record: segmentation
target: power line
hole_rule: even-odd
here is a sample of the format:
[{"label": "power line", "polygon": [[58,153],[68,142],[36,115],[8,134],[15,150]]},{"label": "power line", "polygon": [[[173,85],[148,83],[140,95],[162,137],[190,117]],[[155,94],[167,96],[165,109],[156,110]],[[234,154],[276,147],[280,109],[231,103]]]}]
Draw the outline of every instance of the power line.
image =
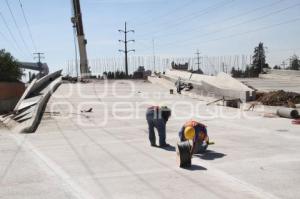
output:
[{"label": "power line", "polygon": [[[298,3],[291,6],[289,6],[285,8],[270,12],[270,13],[265,14],[261,16],[250,19],[247,20],[230,26],[213,31],[197,36],[197,38],[205,37],[206,36],[210,36],[217,33],[230,29],[246,24],[251,22],[263,19],[266,17],[285,11],[289,9],[294,8],[300,5],[300,3]],[[180,42],[176,41],[176,44],[181,43],[186,43],[188,41],[193,41],[194,43],[194,38],[190,38]],[[174,42],[171,42],[164,44],[166,46],[174,44],[172,43]]]},{"label": "power line", "polygon": [[[211,12],[211,11],[215,11],[215,10],[223,7],[235,1],[236,0],[225,0],[220,2],[219,2],[213,5],[196,12],[193,13],[189,15],[185,16],[180,20],[180,19],[175,21],[177,22],[171,25],[176,28],[177,28],[177,26],[184,23],[188,21],[189,22],[195,20],[199,17],[207,14]],[[170,25],[170,23],[166,22],[162,24],[163,26],[168,25]],[[172,21],[174,21],[173,19]]]},{"label": "power line", "polygon": [[[297,18],[289,20],[274,24],[266,26],[261,27],[256,29],[251,30],[239,33],[228,35],[224,37],[221,37],[209,40],[201,41],[202,45],[204,43],[214,42],[212,41],[217,41],[230,38],[243,35],[251,33],[260,31],[272,28],[277,26],[284,25],[298,21],[300,21],[300,18]],[[185,43],[184,45],[186,45]]]},{"label": "power line", "polygon": [[[8,38],[7,37],[4,33],[0,31],[0,36],[2,36],[3,40],[1,41],[7,41],[5,42],[10,43]],[[18,49],[14,46],[16,45],[10,45],[14,50],[18,51]]]},{"label": "power line", "polygon": [[26,24],[29,35],[30,35],[31,41],[36,52],[37,50],[36,43],[35,43],[31,29],[25,13],[22,2],[20,1],[22,0],[17,0],[19,1],[20,9],[21,7],[23,17]]},{"label": "power line", "polygon": [[8,41],[8,39],[5,34],[0,31],[0,35],[4,38],[4,40]]},{"label": "power line", "polygon": [[124,53],[125,55],[125,69],[126,75],[128,78],[128,53],[131,52],[135,52],[135,50],[134,49],[130,50],[128,50],[127,45],[130,42],[135,42],[135,40],[128,40],[127,38],[127,34],[131,32],[133,33],[136,31],[132,30],[127,30],[127,24],[125,21],[125,29],[123,30],[119,30],[119,32],[124,33],[124,40],[120,40],[118,41],[124,43],[125,47],[124,45],[124,50],[119,50],[119,51]]},{"label": "power line", "polygon": [[[212,11],[214,11],[219,8],[226,6],[226,5],[231,3],[236,0],[224,0],[226,1],[219,2],[210,6],[188,15],[182,17],[178,19],[177,19],[175,23],[171,23],[175,20],[174,19],[170,19],[173,21],[167,21],[156,25],[155,27],[161,26],[165,28],[166,29],[178,28],[178,25],[195,20],[196,19],[201,16],[205,15],[211,12]],[[140,35],[140,37],[144,37],[148,35],[154,35],[151,33],[145,33],[147,34]],[[160,31],[155,31],[158,32]]]},{"label": "power line", "polygon": [[[210,23],[203,25],[201,25],[201,29],[205,28],[203,27],[208,27],[213,25],[223,23],[227,21],[247,15],[251,13],[259,11],[259,10],[274,6],[275,5],[284,1],[285,0],[278,0],[280,1],[273,2],[270,4],[265,5],[260,7],[257,7],[253,9],[241,13],[227,18],[221,21],[213,22],[215,23]],[[189,29],[178,31],[172,31],[171,33],[167,33],[159,35],[156,35],[156,37],[168,37],[174,35],[176,35],[184,33],[189,33],[199,31],[200,28],[198,26],[197,28]]]},{"label": "power line", "polygon": [[244,32],[236,34],[234,34],[220,38],[212,40],[209,41],[216,41],[222,39],[230,38],[231,37],[238,36],[251,33],[263,30],[269,29],[277,26],[284,25],[298,21],[300,21],[300,18],[297,18],[289,20],[274,24],[267,26],[266,26],[259,28]]},{"label": "power line", "polygon": [[[188,6],[193,2],[196,0],[190,0],[183,4],[163,14],[158,16],[156,16],[152,18],[148,21],[140,23],[134,24],[137,26],[141,27],[152,23],[156,21],[153,19],[160,19],[164,17],[166,17],[173,14],[178,10],[182,10],[184,8]],[[153,10],[150,11],[153,13]]]},{"label": "power line", "polygon": [[5,0],[7,6],[9,10],[15,25],[18,31],[20,37],[24,45],[24,46],[28,51],[31,57],[31,55],[30,50],[26,42],[25,41],[25,40],[22,34],[18,24],[17,25],[16,19],[13,13],[9,3],[8,4],[8,0]]},{"label": "power line", "polygon": [[4,24],[6,27],[11,38],[15,44],[17,48],[19,51],[20,52],[23,54],[23,51],[22,51],[20,46],[11,30],[6,20],[1,12],[0,13],[1,18],[4,23]]}]

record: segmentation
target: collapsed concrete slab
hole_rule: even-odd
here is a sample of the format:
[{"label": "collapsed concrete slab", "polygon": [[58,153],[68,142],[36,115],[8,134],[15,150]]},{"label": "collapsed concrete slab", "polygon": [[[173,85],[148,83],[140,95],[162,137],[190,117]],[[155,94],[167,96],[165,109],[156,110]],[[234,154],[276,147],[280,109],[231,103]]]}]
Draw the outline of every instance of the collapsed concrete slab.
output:
[{"label": "collapsed concrete slab", "polygon": [[164,78],[175,83],[179,78],[185,82],[192,83],[194,88],[193,91],[197,93],[197,94],[213,96],[217,98],[236,99],[240,99],[244,102],[255,100],[255,91],[229,75],[225,73],[220,73],[216,76],[210,76],[198,74],[192,74],[188,72],[175,70],[168,70],[163,77]]},{"label": "collapsed concrete slab", "polygon": [[38,80],[34,80],[27,88],[23,94],[19,101],[15,107],[13,112],[7,115],[0,117],[0,121],[1,121],[9,128],[14,131],[18,132],[31,133],[35,131],[39,123],[44,111],[43,111],[48,101],[52,94],[57,88],[61,83],[61,70],[56,72],[55,72],[44,77]]}]

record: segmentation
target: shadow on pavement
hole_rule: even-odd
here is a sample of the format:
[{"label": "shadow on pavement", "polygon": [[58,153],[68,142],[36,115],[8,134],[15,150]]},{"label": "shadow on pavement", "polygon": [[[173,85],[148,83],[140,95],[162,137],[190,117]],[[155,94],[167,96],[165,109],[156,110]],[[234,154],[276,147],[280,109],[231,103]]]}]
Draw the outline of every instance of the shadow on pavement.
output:
[{"label": "shadow on pavement", "polygon": [[191,167],[187,168],[183,168],[183,169],[191,171],[204,170],[208,170],[206,168],[198,165],[192,165]]},{"label": "shadow on pavement", "polygon": [[225,154],[216,152],[211,150],[207,150],[205,153],[201,154],[195,154],[194,156],[198,157],[205,160],[212,160],[220,158],[224,158],[223,157],[227,155]]},{"label": "shadow on pavement", "polygon": [[171,151],[175,152],[176,150],[177,149],[173,146],[171,145],[168,147],[159,147],[162,149],[167,151]]}]

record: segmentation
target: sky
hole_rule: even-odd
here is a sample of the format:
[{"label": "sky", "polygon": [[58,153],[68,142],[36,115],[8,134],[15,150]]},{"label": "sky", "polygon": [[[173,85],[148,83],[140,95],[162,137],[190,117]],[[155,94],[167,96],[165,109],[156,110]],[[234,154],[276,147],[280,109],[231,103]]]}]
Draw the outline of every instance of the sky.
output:
[{"label": "sky", "polygon": [[[105,57],[116,57],[123,56],[118,50],[123,48],[122,44],[117,41],[124,36],[117,31],[124,28],[125,21],[127,21],[129,29],[135,29],[135,34],[129,34],[129,39],[134,39],[136,43],[130,43],[128,48],[137,50],[133,55],[152,55],[154,47],[156,56],[194,56],[197,49],[205,56],[250,55],[259,42],[263,42],[266,48],[267,62],[272,66],[279,65],[294,54],[300,55],[300,0],[81,0],[85,35],[88,41],[87,48],[89,59],[95,59]],[[0,49],[4,48],[15,56],[19,61],[33,61],[32,53],[37,51],[45,53],[45,60],[52,71],[65,67],[67,60],[74,60],[74,40],[71,19],[71,0],[21,0],[28,24],[27,26],[18,0],[0,0]],[[7,1],[14,16],[14,20],[7,5]]]}]

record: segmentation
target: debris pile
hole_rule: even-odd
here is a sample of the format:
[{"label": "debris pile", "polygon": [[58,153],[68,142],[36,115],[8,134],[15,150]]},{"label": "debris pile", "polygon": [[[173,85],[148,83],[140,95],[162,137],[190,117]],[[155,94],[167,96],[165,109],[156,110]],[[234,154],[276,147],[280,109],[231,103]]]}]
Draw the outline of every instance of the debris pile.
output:
[{"label": "debris pile", "polygon": [[263,105],[276,106],[286,106],[292,108],[294,108],[295,104],[299,104],[300,102],[300,95],[299,93],[291,92],[286,92],[282,90],[278,90],[280,91],[274,91],[266,93],[258,93],[257,96],[257,101],[261,102]]}]

